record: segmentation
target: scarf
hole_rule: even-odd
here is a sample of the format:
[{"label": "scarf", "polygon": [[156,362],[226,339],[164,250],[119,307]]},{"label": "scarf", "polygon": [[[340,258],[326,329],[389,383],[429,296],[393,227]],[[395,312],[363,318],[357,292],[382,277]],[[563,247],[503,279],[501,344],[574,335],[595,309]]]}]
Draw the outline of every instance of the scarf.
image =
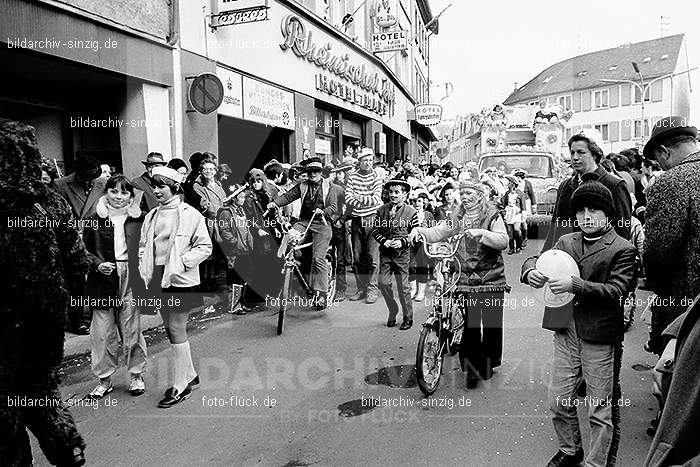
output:
[{"label": "scarf", "polygon": [[612,225],[608,225],[604,228],[595,233],[591,234],[587,234],[583,231],[583,241],[587,243],[594,243],[599,240],[604,236],[612,229]]},{"label": "scarf", "polygon": [[[139,268],[139,272],[148,290],[153,274],[154,266],[154,249],[155,227],[157,223],[159,214],[163,210],[178,209],[181,203],[181,199],[179,195],[172,196],[172,198],[156,208],[154,213],[149,222],[145,227],[145,247],[142,259]],[[180,217],[179,212],[176,217],[175,223],[171,231],[176,233],[179,229]],[[169,242],[169,249],[173,246],[176,236],[171,234]]]}]

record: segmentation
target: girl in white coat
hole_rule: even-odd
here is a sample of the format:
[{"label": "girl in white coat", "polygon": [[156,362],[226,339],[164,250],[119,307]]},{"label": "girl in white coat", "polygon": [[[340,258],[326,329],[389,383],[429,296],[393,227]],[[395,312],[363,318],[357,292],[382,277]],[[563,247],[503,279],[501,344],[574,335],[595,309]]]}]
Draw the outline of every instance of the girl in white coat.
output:
[{"label": "girl in white coat", "polygon": [[199,384],[199,379],[194,369],[186,328],[189,310],[196,305],[195,287],[200,283],[199,264],[209,257],[212,251],[212,245],[203,216],[194,208],[183,202],[180,195],[183,176],[169,167],[157,167],[153,169],[154,191],[160,204],[146,215],[141,233],[139,270],[148,290],[160,299],[160,313],[173,350],[173,364],[174,374],[172,386],[167,389],[157,407],[168,408],[182,401],[190,394],[193,387]]}]

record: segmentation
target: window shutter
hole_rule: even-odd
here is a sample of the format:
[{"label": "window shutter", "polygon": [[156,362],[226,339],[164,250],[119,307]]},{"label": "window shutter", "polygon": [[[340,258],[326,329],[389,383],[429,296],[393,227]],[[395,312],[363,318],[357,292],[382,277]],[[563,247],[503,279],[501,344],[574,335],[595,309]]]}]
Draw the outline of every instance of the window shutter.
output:
[{"label": "window shutter", "polygon": [[619,87],[620,86],[616,85],[610,88],[609,102],[609,106],[612,107],[617,107],[619,104]]},{"label": "window shutter", "polygon": [[631,129],[633,122],[630,120],[623,120],[621,123],[621,140],[624,141],[629,141],[631,138]]},{"label": "window shutter", "polygon": [[623,84],[621,87],[621,104],[622,106],[626,106],[630,105],[631,101],[631,85]]},{"label": "window shutter", "polygon": [[611,142],[615,142],[619,141],[619,135],[620,125],[618,121],[614,121],[609,123],[609,141]]},{"label": "window shutter", "polygon": [[653,83],[649,92],[651,93],[651,101],[654,102],[658,102],[662,101],[663,87],[663,80],[660,80]]},{"label": "window shutter", "polygon": [[572,95],[572,110],[575,112],[579,112],[581,109],[581,93],[579,92],[574,92]]},{"label": "window shutter", "polygon": [[582,111],[590,111],[591,109],[591,92],[589,91],[583,91],[582,94]]}]

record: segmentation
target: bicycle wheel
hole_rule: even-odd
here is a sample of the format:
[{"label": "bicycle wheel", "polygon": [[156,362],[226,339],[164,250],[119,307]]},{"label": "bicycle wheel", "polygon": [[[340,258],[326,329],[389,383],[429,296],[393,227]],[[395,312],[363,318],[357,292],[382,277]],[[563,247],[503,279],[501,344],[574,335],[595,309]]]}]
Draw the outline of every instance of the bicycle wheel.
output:
[{"label": "bicycle wheel", "polygon": [[290,292],[291,280],[291,268],[285,268],[283,285],[280,296],[280,306],[278,315],[277,334],[280,335],[282,334],[284,326],[284,318],[288,305]]},{"label": "bicycle wheel", "polygon": [[430,396],[437,390],[442,372],[443,358],[443,353],[440,349],[440,337],[436,327],[424,325],[421,331],[418,343],[416,357],[416,375],[418,386],[425,396]]}]

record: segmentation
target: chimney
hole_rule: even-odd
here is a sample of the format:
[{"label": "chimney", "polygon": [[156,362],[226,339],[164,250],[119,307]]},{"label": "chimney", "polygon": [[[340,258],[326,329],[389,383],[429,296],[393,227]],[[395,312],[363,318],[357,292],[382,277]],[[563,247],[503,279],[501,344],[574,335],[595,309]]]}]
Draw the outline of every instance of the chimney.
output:
[{"label": "chimney", "polygon": [[514,82],[514,91],[517,91],[518,89],[518,82]]}]

